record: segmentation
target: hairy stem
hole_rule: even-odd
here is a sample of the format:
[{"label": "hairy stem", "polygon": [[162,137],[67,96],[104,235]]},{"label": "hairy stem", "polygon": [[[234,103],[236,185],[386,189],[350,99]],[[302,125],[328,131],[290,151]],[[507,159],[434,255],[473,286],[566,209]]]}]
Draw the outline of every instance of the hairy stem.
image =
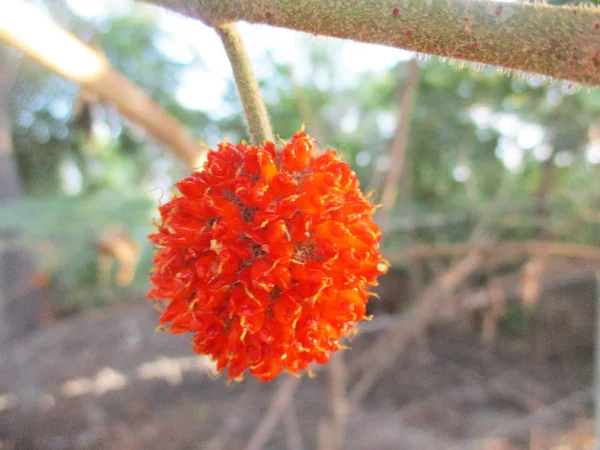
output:
[{"label": "hairy stem", "polygon": [[380,44],[446,57],[450,57],[546,75],[590,85],[600,85],[600,8],[591,6],[550,6],[537,3],[504,3],[484,0],[291,0],[145,0],[200,19],[213,26],[235,21],[266,24],[322,35]]},{"label": "hairy stem", "polygon": [[234,23],[228,23],[219,25],[215,27],[220,36],[226,51],[232,67],[237,87],[243,106],[248,128],[252,143],[255,145],[259,145],[263,144],[265,140],[273,141],[273,134],[272,129],[265,105],[260,94],[258,83],[253,73],[250,61],[246,52],[237,27]]}]

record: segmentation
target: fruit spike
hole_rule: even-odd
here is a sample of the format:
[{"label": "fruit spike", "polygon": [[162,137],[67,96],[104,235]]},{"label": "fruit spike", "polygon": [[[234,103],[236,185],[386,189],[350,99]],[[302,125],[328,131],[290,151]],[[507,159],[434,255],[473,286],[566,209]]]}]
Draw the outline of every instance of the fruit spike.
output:
[{"label": "fruit spike", "polygon": [[210,151],[203,169],[176,183],[180,193],[159,208],[158,230],[148,238],[157,246],[148,297],[160,301],[163,307],[159,321],[162,329],[175,334],[193,333],[192,346],[196,353],[209,355],[216,362],[219,373],[227,369],[229,379],[239,379],[247,371],[263,381],[271,380],[283,371],[295,373],[309,368],[311,362],[326,363],[332,353],[341,348],[340,338],[351,333],[356,323],[364,319],[369,295],[368,288],[377,284],[377,277],[388,269],[379,252],[380,230],[372,220],[373,207],[360,191],[356,174],[330,150],[317,155],[311,138],[301,129],[277,154],[274,143],[266,142],[262,147],[225,143]]}]

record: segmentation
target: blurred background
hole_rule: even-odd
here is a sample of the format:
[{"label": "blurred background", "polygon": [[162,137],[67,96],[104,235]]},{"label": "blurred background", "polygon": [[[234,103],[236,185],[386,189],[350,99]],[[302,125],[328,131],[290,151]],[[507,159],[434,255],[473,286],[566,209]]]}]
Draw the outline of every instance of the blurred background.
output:
[{"label": "blurred background", "polygon": [[[146,240],[158,203],[169,198],[172,184],[192,170],[144,124],[119,110],[88,87],[70,81],[0,40],[0,448],[243,448],[249,442],[257,448],[538,448],[593,448],[593,360],[596,286],[595,276],[600,258],[600,91],[528,74],[508,74],[494,68],[415,55],[401,50],[303,35],[291,31],[241,24],[241,29],[277,134],[286,140],[303,124],[322,146],[337,149],[356,171],[364,191],[375,190],[374,199],[382,205],[376,218],[384,230],[383,253],[393,264],[370,307],[375,319],[360,329],[350,351],[329,370],[318,370],[315,379],[265,385],[249,380],[229,387],[207,375],[211,364],[192,355],[188,340],[153,332],[157,314],[144,298],[152,252]],[[48,0],[29,2],[98,53],[188,131],[200,151],[221,141],[248,139],[229,64],[216,33],[200,23],[157,8],[120,0]],[[416,322],[405,312],[421,306],[428,319]]]}]

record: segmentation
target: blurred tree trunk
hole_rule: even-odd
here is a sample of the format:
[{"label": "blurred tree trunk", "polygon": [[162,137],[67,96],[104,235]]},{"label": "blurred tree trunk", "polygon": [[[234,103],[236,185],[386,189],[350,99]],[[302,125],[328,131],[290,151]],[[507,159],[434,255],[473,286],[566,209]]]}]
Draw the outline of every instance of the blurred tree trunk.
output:
[{"label": "blurred tree trunk", "polygon": [[[554,146],[548,159],[542,163],[540,168],[541,174],[540,180],[534,196],[535,232],[534,237],[538,239],[553,239],[555,231],[547,227],[551,212],[548,206],[547,201],[556,183],[556,168],[553,162],[556,150]],[[541,281],[548,262],[548,258],[538,257],[531,257],[522,268],[522,296],[525,304],[531,306],[538,304],[541,296]],[[549,325],[546,321],[548,311],[540,311],[532,319],[532,335],[535,358],[538,370],[543,375],[547,375],[547,362],[551,349],[545,330]],[[552,310],[557,306],[548,305],[547,310]]]},{"label": "blurred tree trunk", "polygon": [[0,52],[0,204],[3,204],[19,197],[21,190],[16,164],[13,154],[12,140],[10,123],[8,115],[8,102],[9,92],[15,80],[16,72],[14,65],[14,60],[10,58],[4,53]]},{"label": "blurred tree trunk", "polygon": [[[406,185],[404,178],[406,175],[407,148],[409,129],[419,81],[420,71],[417,60],[414,58],[407,63],[407,70],[398,100],[399,104],[398,109],[398,121],[394,137],[390,151],[390,164],[385,179],[381,196],[381,207],[378,218],[381,226],[383,230],[388,229],[391,223],[391,218],[395,207],[399,197],[400,184]],[[408,198],[404,195],[404,199]]]},{"label": "blurred tree trunk", "polygon": [[[0,344],[20,336],[37,325],[38,319],[38,306],[37,295],[32,288],[32,278],[33,272],[31,255],[19,245],[17,229],[8,231],[0,231]],[[19,176],[13,150],[10,121],[8,111],[8,103],[9,93],[15,81],[16,75],[15,59],[11,58],[4,52],[0,52],[0,205],[18,200],[21,194],[21,188]]]},{"label": "blurred tree trunk", "polygon": [[[414,217],[413,196],[413,175],[409,166],[408,143],[409,130],[419,86],[420,70],[417,59],[413,58],[406,65],[406,69],[402,68],[402,75],[403,81],[398,100],[398,113],[399,117],[390,154],[391,164],[385,179],[381,200],[382,206],[379,217],[381,226],[384,231],[390,228],[392,215],[397,203],[400,202],[405,217]],[[409,283],[409,289],[408,298],[415,299],[423,288],[423,272],[420,260],[408,263]],[[415,245],[417,238],[416,228],[414,228],[406,232],[406,247],[410,248]]]}]

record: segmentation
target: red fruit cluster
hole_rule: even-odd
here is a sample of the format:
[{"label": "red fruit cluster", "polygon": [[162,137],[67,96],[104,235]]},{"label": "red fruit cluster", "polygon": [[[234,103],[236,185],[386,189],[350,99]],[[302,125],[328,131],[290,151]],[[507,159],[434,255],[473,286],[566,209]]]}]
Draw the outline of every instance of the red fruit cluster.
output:
[{"label": "red fruit cluster", "polygon": [[373,208],[360,191],[356,174],[330,150],[317,155],[311,138],[300,130],[278,154],[272,141],[262,147],[225,143],[210,151],[203,169],[177,183],[180,194],[161,207],[158,231],[149,237],[158,247],[154,260],[149,298],[165,301],[160,323],[170,333],[194,332],[192,344],[196,353],[210,355],[216,362],[219,373],[227,367],[230,380],[241,377],[247,369],[262,381],[271,380],[283,370],[295,373],[307,368],[311,362],[326,363],[333,352],[340,348],[340,337],[348,334],[357,322],[365,318],[368,289],[387,268],[378,251],[381,232],[372,219]]}]

